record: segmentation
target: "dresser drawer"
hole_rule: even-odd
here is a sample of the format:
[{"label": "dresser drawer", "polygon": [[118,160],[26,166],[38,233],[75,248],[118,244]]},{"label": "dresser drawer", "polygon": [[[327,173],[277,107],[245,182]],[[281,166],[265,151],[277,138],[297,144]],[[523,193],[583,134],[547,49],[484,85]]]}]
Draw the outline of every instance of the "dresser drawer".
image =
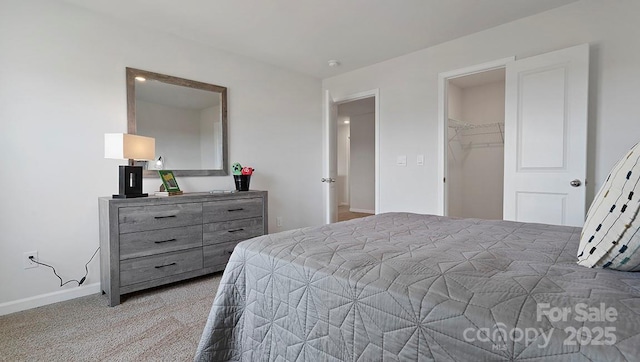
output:
[{"label": "dresser drawer", "polygon": [[162,254],[151,256],[125,260],[120,263],[120,282],[121,286],[125,286],[137,283],[144,282],[160,278],[200,269],[203,267],[203,253],[201,248],[187,250]]},{"label": "dresser drawer", "polygon": [[220,270],[224,269],[224,268],[230,257],[235,247],[239,242],[237,241],[231,241],[233,242],[221,243],[223,244],[208,245],[203,247],[204,259],[204,267],[207,268],[218,266],[220,266]]},{"label": "dresser drawer", "polygon": [[202,246],[202,225],[189,226],[148,231],[129,233],[120,235],[120,259],[123,260],[169,252],[188,249]]},{"label": "dresser drawer", "polygon": [[263,213],[263,204],[261,198],[251,198],[249,199],[226,200],[222,201],[208,202],[203,203],[203,222],[207,223],[241,219],[257,217],[261,217]]},{"label": "dresser drawer", "polygon": [[134,207],[124,207],[119,209],[119,223],[120,233],[126,233],[161,229],[182,226],[197,225],[202,223],[202,203],[184,203],[182,204],[158,205]]},{"label": "dresser drawer", "polygon": [[203,245],[207,245],[223,243],[231,241],[236,241],[245,240],[257,236],[263,235],[264,233],[263,219],[260,217],[258,218],[244,219],[213,223],[203,225]]}]

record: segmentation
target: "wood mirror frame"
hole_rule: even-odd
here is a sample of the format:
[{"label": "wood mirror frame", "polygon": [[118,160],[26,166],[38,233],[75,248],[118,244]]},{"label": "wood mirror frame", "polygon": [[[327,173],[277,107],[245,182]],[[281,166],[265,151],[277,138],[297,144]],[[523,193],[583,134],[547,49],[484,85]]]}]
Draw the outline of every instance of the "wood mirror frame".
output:
[{"label": "wood mirror frame", "polygon": [[[157,73],[133,68],[126,67],[126,74],[127,100],[127,130],[129,134],[137,134],[136,109],[136,92],[135,87],[136,77],[143,77],[148,80],[153,80],[172,85],[191,88],[218,93],[220,94],[222,150],[222,169],[171,169],[175,176],[225,176],[229,174],[228,167],[227,113],[227,88],[220,86]],[[143,175],[146,177],[158,177],[157,170],[144,170]]]}]

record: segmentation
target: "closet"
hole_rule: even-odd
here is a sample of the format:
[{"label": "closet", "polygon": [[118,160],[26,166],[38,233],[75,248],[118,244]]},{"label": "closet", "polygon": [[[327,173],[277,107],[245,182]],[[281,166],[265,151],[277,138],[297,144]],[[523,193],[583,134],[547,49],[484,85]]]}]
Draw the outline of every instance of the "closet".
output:
[{"label": "closet", "polygon": [[447,181],[448,215],[454,217],[497,219],[503,219],[504,146],[505,82],[505,69],[498,69],[452,79],[448,80],[448,122],[447,133],[448,147]]}]

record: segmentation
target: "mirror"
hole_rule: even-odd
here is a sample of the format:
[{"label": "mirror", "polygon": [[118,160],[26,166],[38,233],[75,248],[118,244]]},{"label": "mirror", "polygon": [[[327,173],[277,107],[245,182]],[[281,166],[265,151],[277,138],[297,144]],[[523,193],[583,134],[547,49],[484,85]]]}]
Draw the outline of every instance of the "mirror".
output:
[{"label": "mirror", "polygon": [[155,138],[156,148],[156,161],[161,157],[161,162],[150,161],[145,163],[144,177],[158,176],[157,169],[172,170],[175,176],[221,176],[228,175],[227,138],[227,91],[226,87],[126,67],[128,133]]}]

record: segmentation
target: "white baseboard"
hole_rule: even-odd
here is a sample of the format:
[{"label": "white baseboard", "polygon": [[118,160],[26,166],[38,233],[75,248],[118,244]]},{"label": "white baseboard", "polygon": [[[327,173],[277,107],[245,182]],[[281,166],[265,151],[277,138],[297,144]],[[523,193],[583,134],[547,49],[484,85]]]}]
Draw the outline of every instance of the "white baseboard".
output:
[{"label": "white baseboard", "polygon": [[362,209],[354,208],[350,208],[349,211],[352,212],[362,213],[375,214],[375,211],[373,210]]},{"label": "white baseboard", "polygon": [[101,292],[100,283],[96,283],[78,287],[59,291],[58,291],[18,300],[0,304],[0,315],[4,315],[17,312],[39,307],[59,302],[73,299]]}]

